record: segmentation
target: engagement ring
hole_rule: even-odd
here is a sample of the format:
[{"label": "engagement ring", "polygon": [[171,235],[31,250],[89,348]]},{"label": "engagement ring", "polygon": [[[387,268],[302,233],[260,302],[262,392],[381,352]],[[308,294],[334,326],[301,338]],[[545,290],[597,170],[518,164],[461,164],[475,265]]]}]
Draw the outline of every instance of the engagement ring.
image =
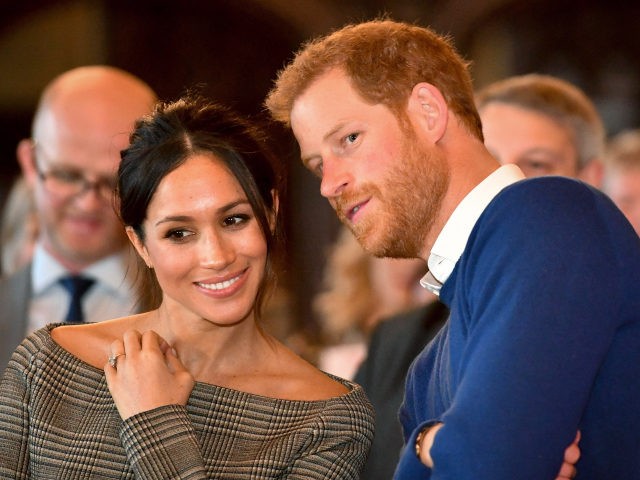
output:
[{"label": "engagement ring", "polygon": [[116,368],[117,366],[117,360],[119,356],[123,356],[126,354],[122,353],[118,353],[120,354],[110,354],[108,358],[108,362],[111,367]]}]

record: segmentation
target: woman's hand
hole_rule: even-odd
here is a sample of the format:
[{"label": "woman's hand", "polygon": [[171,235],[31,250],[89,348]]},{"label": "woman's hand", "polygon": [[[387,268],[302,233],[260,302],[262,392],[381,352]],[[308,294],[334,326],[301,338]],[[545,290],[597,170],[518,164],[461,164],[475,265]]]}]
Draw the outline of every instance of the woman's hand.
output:
[{"label": "woman's hand", "polygon": [[178,358],[174,350],[156,332],[148,331],[141,334],[134,329],[124,333],[122,340],[116,340],[111,344],[110,358],[104,368],[107,383],[122,420],[141,412],[168,405],[186,405],[195,382],[193,377],[186,369]]}]

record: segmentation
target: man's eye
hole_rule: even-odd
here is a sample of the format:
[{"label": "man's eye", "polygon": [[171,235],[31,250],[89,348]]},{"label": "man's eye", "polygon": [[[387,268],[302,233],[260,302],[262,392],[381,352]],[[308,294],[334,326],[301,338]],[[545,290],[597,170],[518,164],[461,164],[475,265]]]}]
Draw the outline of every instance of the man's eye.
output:
[{"label": "man's eye", "polygon": [[82,182],[83,178],[81,174],[77,172],[72,171],[60,170],[52,170],[49,174],[57,180],[67,183],[75,183]]},{"label": "man's eye", "polygon": [[553,166],[547,162],[534,160],[527,160],[518,164],[526,176],[539,176],[548,175],[553,173]]},{"label": "man's eye", "polygon": [[351,133],[345,137],[345,143],[349,144],[353,143],[358,139],[359,135],[358,133]]},{"label": "man's eye", "polygon": [[540,162],[529,162],[529,166],[530,168],[540,170],[547,169],[547,164]]}]

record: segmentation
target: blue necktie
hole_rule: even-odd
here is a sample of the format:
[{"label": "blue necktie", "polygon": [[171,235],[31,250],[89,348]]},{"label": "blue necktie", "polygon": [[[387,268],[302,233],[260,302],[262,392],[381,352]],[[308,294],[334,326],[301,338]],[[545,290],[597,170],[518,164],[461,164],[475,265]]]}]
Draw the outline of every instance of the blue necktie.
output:
[{"label": "blue necktie", "polygon": [[94,283],[94,280],[92,279],[77,275],[73,275],[71,276],[60,278],[60,282],[69,293],[71,297],[68,312],[64,321],[67,323],[82,323],[84,319],[81,300],[84,295]]}]

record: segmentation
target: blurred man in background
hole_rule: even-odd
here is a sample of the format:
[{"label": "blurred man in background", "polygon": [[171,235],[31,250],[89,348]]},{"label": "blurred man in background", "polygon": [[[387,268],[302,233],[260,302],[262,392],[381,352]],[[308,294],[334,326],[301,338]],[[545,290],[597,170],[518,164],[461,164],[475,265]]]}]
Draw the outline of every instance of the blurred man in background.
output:
[{"label": "blurred man in background", "polygon": [[132,287],[135,268],[123,228],[113,208],[113,193],[121,150],[128,145],[129,134],[136,119],[150,112],[156,101],[156,95],[146,83],[126,72],[109,66],[87,66],[73,69],[55,78],[43,91],[32,124],[32,137],[19,142],[17,154],[23,176],[34,197],[38,231],[32,261],[20,270],[2,279],[0,285],[0,363],[4,366],[14,349],[26,334],[50,322],[93,322],[129,314],[136,309],[137,295]]},{"label": "blurred man in background", "polygon": [[559,175],[578,178],[596,187],[600,186],[602,175],[602,164],[605,141],[605,132],[601,118],[592,102],[580,88],[566,81],[549,75],[530,74],[515,76],[490,84],[477,92],[476,101],[482,123],[485,145],[501,164],[517,164],[526,176]]},{"label": "blurred man in background", "polygon": [[640,235],[640,129],[624,131],[612,137],[607,147],[605,158],[605,170],[602,188],[611,198],[622,211],[633,226],[636,232]]}]

